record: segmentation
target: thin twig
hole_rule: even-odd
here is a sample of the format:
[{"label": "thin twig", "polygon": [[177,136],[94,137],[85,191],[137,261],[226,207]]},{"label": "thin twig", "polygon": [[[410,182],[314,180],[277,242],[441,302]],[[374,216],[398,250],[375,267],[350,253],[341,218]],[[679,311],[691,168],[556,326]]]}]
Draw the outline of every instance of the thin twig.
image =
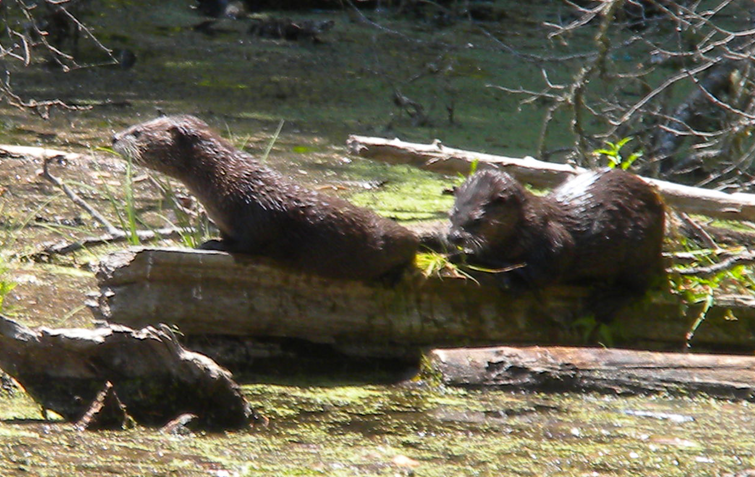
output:
[{"label": "thin twig", "polygon": [[[89,237],[72,242],[58,243],[46,246],[42,250],[23,256],[27,258],[36,261],[44,260],[53,255],[62,255],[69,254],[88,247],[114,243],[123,242],[129,239],[129,234],[113,225],[93,207],[80,197],[61,180],[49,172],[49,162],[61,159],[62,155],[44,158],[42,177],[61,189],[72,201],[76,205],[84,210],[105,228],[107,233],[98,237]],[[189,229],[171,227],[154,230],[140,230],[135,232],[140,241],[147,241],[159,238],[176,238],[187,232]]]},{"label": "thin twig", "polygon": [[60,159],[60,155],[44,159],[42,177],[51,182],[58,187],[71,199],[73,203],[77,205],[88,213],[98,222],[104,227],[109,235],[114,236],[125,235],[125,232],[112,225],[107,219],[69,188],[61,180],[50,173],[49,168],[49,162]]},{"label": "thin twig", "polygon": [[[44,261],[49,257],[55,255],[66,255],[84,249],[96,246],[125,242],[130,238],[123,232],[119,230],[117,234],[108,234],[97,237],[88,237],[72,242],[63,242],[47,245],[41,250],[21,257],[35,261]],[[168,227],[151,231],[153,230],[140,230],[136,232],[140,242],[158,239],[169,239],[180,238],[182,234],[189,232],[190,230],[173,227]]]},{"label": "thin twig", "polygon": [[695,235],[702,241],[704,248],[717,249],[718,247],[713,238],[696,222],[691,219],[688,214],[682,212],[678,212],[677,215],[682,222],[687,226],[694,231]]},{"label": "thin twig", "polygon": [[710,277],[731,269],[737,266],[747,265],[751,265],[755,264],[755,254],[751,252],[746,252],[744,253],[727,258],[720,262],[709,266],[688,268],[687,269],[673,268],[672,272],[687,276],[692,275],[704,278]]}]

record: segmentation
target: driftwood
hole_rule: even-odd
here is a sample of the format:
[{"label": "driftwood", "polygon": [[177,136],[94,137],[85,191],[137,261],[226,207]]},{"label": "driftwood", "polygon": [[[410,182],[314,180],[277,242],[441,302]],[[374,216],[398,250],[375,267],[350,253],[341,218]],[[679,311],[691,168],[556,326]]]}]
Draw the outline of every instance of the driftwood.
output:
[{"label": "driftwood", "polygon": [[536,391],[592,391],[621,394],[639,394],[661,392],[688,394],[693,393],[704,393],[711,396],[755,401],[755,358],[750,356],[734,356],[651,352],[593,348],[539,347],[519,348],[502,347],[498,348],[435,350],[429,354],[430,369],[446,384],[456,386],[507,388]]},{"label": "driftwood", "polygon": [[[549,163],[537,160],[531,157],[515,158],[466,151],[447,147],[438,142],[428,145],[408,143],[396,139],[392,140],[371,137],[349,136],[347,146],[350,153],[363,157],[395,164],[407,164],[430,171],[451,175],[468,174],[474,161],[479,161],[478,169],[491,168],[498,168],[511,174],[519,180],[537,187],[551,188],[559,184],[569,177],[585,170],[563,164]],[[730,220],[755,220],[755,194],[738,193],[730,194],[718,191],[687,186],[654,179],[644,178],[657,186],[667,204],[683,212]]]},{"label": "driftwood", "polygon": [[[103,260],[97,274],[100,290],[92,310],[101,319],[137,328],[160,321],[175,325],[185,336],[220,336],[289,339],[327,345],[352,356],[417,359],[422,349],[440,347],[485,346],[505,344],[584,345],[585,329],[573,325],[590,296],[587,290],[576,287],[554,287],[513,296],[491,285],[462,278],[410,277],[395,286],[325,279],[281,269],[260,258],[209,251],[170,249],[133,249],[112,254]],[[702,312],[704,304],[688,306],[672,294],[662,294],[653,299],[639,302],[621,310],[615,318],[613,337],[616,344],[634,348],[682,350],[685,345],[685,337]],[[755,350],[755,298],[749,296],[717,297],[690,344],[694,348]],[[211,356],[229,365],[222,356]]]},{"label": "driftwood", "polygon": [[109,383],[128,413],[136,422],[148,425],[162,425],[179,415],[190,412],[198,416],[198,426],[211,429],[239,428],[248,424],[252,411],[229,373],[205,356],[183,349],[168,329],[158,330],[152,327],[136,330],[116,325],[108,325],[93,329],[31,329],[0,316],[0,367],[20,383],[37,402],[72,422],[80,422],[99,400],[105,402]]},{"label": "driftwood", "polygon": [[13,157],[17,158],[30,157],[40,160],[45,160],[55,158],[70,160],[78,159],[83,157],[81,154],[66,152],[53,149],[39,147],[7,145],[0,145],[0,157]]},{"label": "driftwood", "polygon": [[[45,244],[42,249],[36,251],[22,256],[23,259],[29,259],[39,262],[43,262],[48,261],[51,256],[61,255],[65,255],[95,246],[126,242],[130,240],[129,234],[125,232],[117,232],[114,234],[104,234],[97,237],[90,236],[76,241],[62,241]],[[140,242],[146,242],[157,239],[179,239],[185,230],[173,227],[167,227],[153,230],[136,230],[135,233]]]}]

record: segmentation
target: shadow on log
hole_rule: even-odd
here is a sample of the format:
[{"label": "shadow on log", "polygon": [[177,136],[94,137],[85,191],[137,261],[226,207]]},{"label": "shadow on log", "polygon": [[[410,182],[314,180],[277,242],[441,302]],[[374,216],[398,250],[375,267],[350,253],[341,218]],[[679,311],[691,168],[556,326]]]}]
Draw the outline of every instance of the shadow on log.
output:
[{"label": "shadow on log", "polygon": [[[586,302],[590,291],[576,287],[555,287],[514,296],[494,287],[461,278],[408,277],[394,287],[341,280],[330,280],[285,270],[259,258],[208,251],[179,249],[133,249],[112,254],[103,260],[97,275],[101,291],[92,310],[100,319],[137,328],[161,321],[175,326],[187,337],[223,337],[302,341],[331,347],[348,356],[395,358],[416,362],[424,349],[443,347],[488,346],[504,344],[584,345],[584,330],[573,326]],[[688,305],[669,293],[621,309],[614,321],[614,343],[631,348],[683,350],[686,335],[702,310],[702,305]],[[751,297],[719,297],[694,335],[691,345],[696,349],[747,350],[755,349],[755,300]],[[275,358],[275,346],[268,346],[259,353]],[[213,358],[230,366],[222,357],[212,354]]]},{"label": "shadow on log", "polygon": [[197,427],[214,430],[245,427],[253,412],[229,373],[205,356],[183,349],[169,330],[149,327],[136,331],[120,325],[108,325],[93,329],[31,329],[0,316],[0,367],[20,383],[32,398],[45,408],[56,412],[69,421],[76,422],[83,418],[104,390],[112,383],[112,390],[131,416],[137,423],[160,426],[183,413],[192,413],[198,416]]},{"label": "shadow on log", "polygon": [[755,401],[755,357],[670,353],[608,349],[546,347],[513,348],[498,348],[437,350],[430,353],[430,367],[446,385],[466,387],[489,387],[536,391],[594,391],[613,394],[647,394],[659,392],[678,394],[702,393],[716,397]]}]

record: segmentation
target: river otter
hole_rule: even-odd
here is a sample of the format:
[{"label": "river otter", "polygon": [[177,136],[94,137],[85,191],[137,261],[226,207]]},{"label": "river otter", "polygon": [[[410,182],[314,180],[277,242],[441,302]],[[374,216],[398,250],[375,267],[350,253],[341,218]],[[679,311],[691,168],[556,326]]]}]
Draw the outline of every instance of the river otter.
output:
[{"label": "river otter", "polygon": [[296,184],[277,172],[265,166],[248,154],[235,148],[196,117],[183,115],[159,118],[136,125],[113,136],[113,149],[125,157],[131,157],[135,164],[142,165],[180,180],[199,200],[220,231],[222,241],[208,241],[202,248],[239,252],[268,257],[292,268],[332,278],[362,279],[367,280],[389,275],[395,277],[413,260],[418,246],[418,239],[413,233],[391,220],[381,217],[369,210],[357,207],[342,199],[318,193]]},{"label": "river otter", "polygon": [[559,283],[592,284],[623,287],[632,292],[642,293],[654,279],[663,273],[662,250],[665,214],[663,201],[653,187],[633,174],[618,169],[606,169],[576,176],[542,197],[532,194],[508,174],[499,171],[487,170],[474,174],[457,190],[455,203],[450,214],[451,226],[447,241],[460,247],[469,262],[495,269],[517,268],[501,274],[504,283],[515,286],[536,287]]}]

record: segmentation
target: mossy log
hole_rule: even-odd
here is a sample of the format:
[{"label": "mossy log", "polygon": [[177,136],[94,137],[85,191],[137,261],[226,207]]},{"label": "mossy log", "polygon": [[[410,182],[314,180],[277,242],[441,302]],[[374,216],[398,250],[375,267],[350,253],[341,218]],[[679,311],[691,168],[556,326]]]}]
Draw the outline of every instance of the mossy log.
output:
[{"label": "mossy log", "polygon": [[[106,321],[137,327],[162,322],[176,326],[183,335],[208,337],[219,336],[288,339],[327,345],[351,356],[417,359],[424,349],[442,347],[486,346],[506,344],[585,345],[585,329],[575,325],[589,299],[589,291],[578,287],[556,287],[513,295],[490,285],[463,278],[409,276],[396,285],[325,279],[283,269],[257,257],[209,251],[176,249],[133,249],[112,254],[103,260],[97,274],[100,290],[92,311]],[[639,349],[684,349],[686,335],[702,311],[702,305],[688,305],[671,293],[659,294],[621,309],[611,326],[615,344]],[[755,350],[755,299],[751,297],[719,297],[689,343],[693,349]],[[210,353],[216,359],[229,366],[225,360]]]},{"label": "mossy log", "polygon": [[498,348],[435,350],[429,354],[430,369],[447,385],[465,387],[484,387],[536,391],[593,391],[611,394],[647,394],[661,392],[687,395],[697,393],[718,397],[755,401],[755,357],[681,353],[667,353],[613,349],[554,347],[530,347],[522,348],[500,347]]},{"label": "mossy log", "polygon": [[145,425],[162,425],[182,414],[191,413],[197,416],[197,426],[210,429],[241,428],[249,423],[252,411],[230,373],[205,356],[183,349],[169,330],[149,327],[137,330],[117,325],[104,325],[95,329],[32,329],[0,316],[0,367],[22,385],[30,395],[44,408],[54,411],[67,420],[77,422],[86,414],[101,392],[111,384],[112,390],[134,420]]}]

